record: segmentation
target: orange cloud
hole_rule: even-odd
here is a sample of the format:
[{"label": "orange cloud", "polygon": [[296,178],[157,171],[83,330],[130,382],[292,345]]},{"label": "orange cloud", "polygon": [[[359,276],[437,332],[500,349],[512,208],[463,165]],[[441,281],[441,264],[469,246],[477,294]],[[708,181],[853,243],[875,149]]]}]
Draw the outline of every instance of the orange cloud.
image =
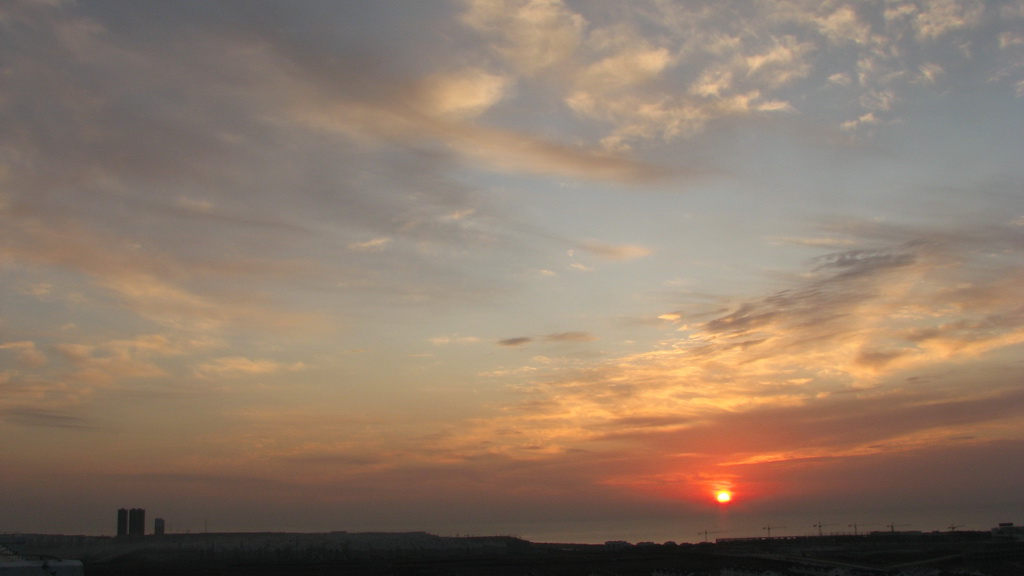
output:
[{"label": "orange cloud", "polygon": [[[898,242],[893,248],[836,252],[813,263],[817,266],[792,288],[736,304],[730,311],[687,326],[682,336],[662,349],[579,365],[534,364],[530,383],[519,387],[524,401],[494,420],[480,420],[462,436],[448,439],[463,450],[488,438],[486,452],[517,460],[559,459],[578,449],[608,454],[637,449],[648,465],[606,476],[595,470],[592,479],[614,485],[695,498],[709,489],[703,475],[745,483],[742,470],[771,464],[874,457],[892,453],[935,449],[967,435],[982,443],[1015,439],[1024,399],[1003,367],[999,377],[989,366],[998,366],[1024,339],[1024,319],[1018,311],[1024,295],[1019,271],[982,258],[1011,239],[995,229],[988,237],[965,240],[956,233],[933,236],[930,242]],[[927,386],[912,383],[928,377],[937,381]],[[748,495],[768,488],[745,486]],[[677,319],[683,312],[666,313],[666,319]],[[971,383],[975,371],[985,384]]]}]

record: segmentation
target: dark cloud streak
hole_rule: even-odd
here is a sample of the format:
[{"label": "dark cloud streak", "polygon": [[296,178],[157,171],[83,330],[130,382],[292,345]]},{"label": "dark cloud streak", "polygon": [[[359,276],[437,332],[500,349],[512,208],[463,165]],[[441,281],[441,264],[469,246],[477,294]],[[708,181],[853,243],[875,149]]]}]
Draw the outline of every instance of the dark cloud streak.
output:
[{"label": "dark cloud streak", "polygon": [[49,410],[41,408],[20,407],[16,408],[0,409],[0,420],[5,420],[13,424],[22,426],[80,430],[91,430],[97,428],[96,424],[83,417],[64,411]]}]

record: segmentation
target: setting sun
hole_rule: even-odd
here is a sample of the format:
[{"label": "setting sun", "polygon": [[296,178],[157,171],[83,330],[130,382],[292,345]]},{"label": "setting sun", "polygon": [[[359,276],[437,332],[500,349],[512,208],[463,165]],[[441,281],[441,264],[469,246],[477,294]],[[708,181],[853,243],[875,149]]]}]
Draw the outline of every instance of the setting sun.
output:
[{"label": "setting sun", "polygon": [[726,503],[731,501],[732,497],[731,493],[725,490],[716,492],[716,498],[718,502],[722,503]]}]

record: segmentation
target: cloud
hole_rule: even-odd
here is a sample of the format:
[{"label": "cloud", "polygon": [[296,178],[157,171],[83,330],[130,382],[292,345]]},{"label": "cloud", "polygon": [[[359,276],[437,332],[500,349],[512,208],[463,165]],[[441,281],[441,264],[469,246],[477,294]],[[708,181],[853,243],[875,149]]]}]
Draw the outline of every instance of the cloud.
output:
[{"label": "cloud", "polygon": [[162,334],[147,334],[131,339],[113,340],[97,343],[56,343],[51,346],[61,357],[75,368],[73,373],[63,375],[69,382],[81,385],[120,388],[133,379],[163,379],[171,375],[161,364],[162,359],[182,356],[219,345],[217,341],[203,338],[170,337]]},{"label": "cloud", "polygon": [[17,408],[5,409],[0,406],[0,420],[22,426],[52,428],[77,430],[95,428],[93,424],[86,419],[73,414],[53,410],[26,408]]},{"label": "cloud", "polygon": [[[448,177],[466,159],[488,154],[507,163],[506,153],[479,144],[493,136],[500,144],[542,159],[537,169],[559,171],[559,157],[592,173],[641,174],[647,169],[630,161],[491,128],[477,131],[473,120],[503,99],[507,87],[501,76],[473,66],[394,76],[373,54],[335,53],[331,44],[289,37],[264,19],[266,6],[235,6],[219,11],[196,6],[165,20],[138,6],[129,9],[133,27],[99,7],[18,3],[8,7],[2,41],[14,87],[0,104],[6,122],[0,144],[0,161],[5,191],[0,206],[2,258],[23,267],[63,269],[114,295],[117,305],[151,321],[180,330],[228,331],[241,325],[316,328],[342,322],[345,318],[297,314],[275,299],[284,283],[320,290],[373,282],[382,296],[411,289],[394,271],[415,267],[419,274],[418,290],[436,299],[488,288],[483,274],[455,274],[426,253],[445,254],[488,235],[473,217],[489,218],[488,209],[470,189]],[[356,111],[347,130],[334,131],[339,109]],[[361,254],[381,247],[380,238],[392,238],[385,256],[372,261]],[[295,120],[310,117],[332,117],[319,129]],[[81,290],[94,306],[108,299],[92,290]],[[357,139],[376,139],[380,146],[362,147]],[[289,15],[299,20],[313,16],[301,10]],[[388,126],[403,125],[397,136]]]},{"label": "cloud", "polygon": [[868,112],[856,119],[843,122],[840,126],[842,130],[854,130],[863,126],[875,125],[879,123],[878,117],[872,112]]},{"label": "cloud", "polygon": [[550,334],[544,337],[545,340],[553,342],[588,342],[597,340],[598,338],[587,332],[563,332],[561,333]]},{"label": "cloud", "polygon": [[11,368],[0,375],[0,418],[18,424],[69,428],[91,426],[83,414],[110,397],[106,394],[132,393],[143,388],[149,383],[158,386],[166,385],[175,370],[168,360],[218,345],[213,340],[174,338],[158,334],[146,334],[135,338],[91,343],[59,342],[15,342],[0,346],[0,350],[16,351],[24,361],[9,364]]},{"label": "cloud", "polygon": [[311,106],[303,101],[294,111],[294,120],[310,128],[383,139],[389,142],[413,146],[420,143],[441,142],[476,162],[483,162],[493,170],[565,176],[590,180],[606,180],[614,182],[643,182],[663,179],[674,173],[668,169],[631,159],[627,156],[587,146],[568,145],[514,130],[498,129],[421,114],[404,109],[400,103],[391,106],[378,103],[348,102],[337,100]]},{"label": "cloud", "polygon": [[451,74],[432,77],[424,80],[422,103],[427,113],[433,116],[457,118],[469,118],[478,116],[490,108],[502,98],[507,89],[508,79],[479,69],[465,69]]},{"label": "cloud", "polygon": [[145,359],[145,355],[134,354],[130,347],[113,344],[97,348],[93,346],[81,344],[58,344],[53,347],[77,368],[72,378],[80,382],[101,386],[110,386],[121,380],[141,378],[159,378],[168,376],[167,372],[155,363]]},{"label": "cloud", "polygon": [[644,246],[634,245],[616,245],[595,241],[584,241],[575,245],[580,249],[590,252],[611,260],[628,260],[646,257],[651,254],[652,250]]},{"label": "cloud", "polygon": [[42,299],[50,295],[53,289],[52,285],[48,283],[39,283],[24,288],[22,289],[24,293],[33,295],[37,298]]},{"label": "cloud", "polygon": [[[295,37],[270,24],[261,6],[234,6],[228,17],[197,10],[163,22],[139,7],[131,13],[143,27],[129,27],[98,8],[17,3],[8,8],[9,71],[14,88],[1,105],[8,121],[1,146],[16,153],[4,155],[4,257],[29,266],[57,266],[80,272],[119,297],[123,306],[163,325],[218,330],[237,324],[308,327],[320,321],[282,308],[270,295],[281,277],[321,288],[374,284],[382,295],[410,290],[392,271],[416,263],[423,284],[415,298],[441,299],[464,290],[498,289],[463,268],[460,276],[424,256],[494,239],[480,223],[493,216],[483,198],[451,176],[467,168],[628,183],[702,174],[695,167],[670,168],[641,161],[624,152],[645,142],[692,136],[717,119],[799,112],[787,89],[834,78],[832,89],[856,91],[859,104],[850,108],[844,128],[855,131],[881,122],[898,107],[901,84],[926,78],[940,86],[950,67],[949,55],[902,49],[917,36],[898,33],[929,11],[928,29],[945,35],[982,26],[990,14],[967,2],[893,12],[887,35],[869,9],[841,3],[825,9],[775,1],[732,11],[685,5],[651,5],[619,21],[585,7],[556,2],[480,2],[463,3],[456,22],[477,33],[471,59],[443,65],[414,50],[393,56],[384,39],[359,51],[343,50],[319,37]],[[535,112],[542,123],[568,106],[578,112],[563,138],[509,121],[520,106],[542,101],[557,105]],[[646,257],[650,247],[589,243],[579,247],[612,259]],[[301,8],[288,16],[303,25],[316,15]],[[387,257],[372,261],[363,254],[379,249],[389,238]],[[343,259],[325,257],[336,246],[349,247]],[[282,190],[290,191],[287,212],[277,205]],[[28,156],[47,162],[48,170],[34,170]],[[143,41],[136,29],[157,29]],[[72,73],[57,75],[54,60]],[[385,160],[389,170],[372,168]]]},{"label": "cloud", "polygon": [[461,344],[474,344],[480,342],[481,338],[470,336],[441,336],[428,339],[433,345],[444,345],[456,343]]},{"label": "cloud", "polygon": [[78,271],[119,296],[123,305],[143,316],[169,326],[197,328],[211,330],[230,322],[265,321],[282,325],[306,322],[300,316],[270,309],[261,311],[250,305],[259,296],[236,293],[230,296],[190,289],[187,278],[202,275],[210,277],[232,278],[238,276],[258,276],[274,271],[298,272],[299,267],[292,263],[263,261],[259,263],[239,260],[205,265],[156,250],[142,250],[111,233],[93,231],[72,219],[31,214],[16,218],[14,214],[3,214],[12,225],[5,228],[3,256],[23,264],[34,266],[56,266]]},{"label": "cloud", "polygon": [[558,68],[572,60],[582,41],[582,36],[586,21],[581,15],[574,13],[560,1],[534,0],[523,2],[511,2],[504,0],[468,0],[461,18],[469,27],[497,40],[492,46],[493,50],[523,74],[532,75]]},{"label": "cloud", "polygon": [[293,372],[302,370],[306,368],[303,362],[285,363],[264,359],[253,359],[237,356],[219,358],[200,364],[194,368],[193,373],[196,377],[205,380],[214,380],[266,375],[282,372]]},{"label": "cloud", "polygon": [[934,40],[953,30],[974,26],[978,24],[985,9],[984,3],[979,0],[938,0],[919,7],[919,11],[913,14],[913,23],[918,37],[928,40]]},{"label": "cloud", "polygon": [[[580,116],[610,127],[600,143],[608,150],[627,150],[647,140],[689,138],[703,131],[710,122],[727,118],[801,111],[807,90],[791,91],[805,79],[820,75],[858,95],[861,110],[848,110],[847,115],[860,117],[869,111],[892,111],[901,91],[913,82],[939,83],[946,64],[963,65],[934,42],[956,32],[967,60],[973,48],[994,42],[986,27],[1001,20],[1000,29],[1021,16],[1005,6],[997,8],[976,0],[947,0],[932,3],[898,2],[876,7],[852,2],[823,4],[779,0],[754,4],[727,2],[714,6],[662,3],[637,9],[614,20],[605,14],[562,2],[467,2],[463,22],[498,39],[490,47],[511,72],[563,95],[563,101]],[[541,16],[553,38],[564,39],[556,44],[526,41],[527,36],[515,23],[533,22],[535,32],[541,29],[532,18]],[[558,76],[538,76],[539,70],[558,69]],[[689,84],[685,92],[668,88],[681,82]],[[530,52],[529,48],[544,51],[548,58]],[[858,83],[852,83],[851,72],[858,72]],[[867,124],[847,124],[847,130]]]},{"label": "cloud", "polygon": [[828,81],[831,83],[842,86],[848,86],[853,81],[848,73],[840,72],[836,73],[832,74],[828,77]]},{"label": "cloud", "polygon": [[761,77],[760,82],[769,88],[773,88],[787,84],[798,78],[806,76],[811,68],[806,56],[816,48],[812,44],[800,41],[790,35],[785,35],[777,38],[773,38],[772,43],[766,50],[757,54],[750,55],[745,58],[746,72],[747,77]]},{"label": "cloud", "polygon": [[821,262],[816,269],[821,270],[840,270],[842,274],[858,274],[862,273],[871,274],[882,268],[908,266],[914,264],[915,256],[910,245],[905,249],[884,249],[862,250],[856,249],[830,254],[817,258],[815,262]]},{"label": "cloud", "polygon": [[164,382],[171,374],[163,364],[163,359],[208,347],[211,343],[198,340],[173,340],[161,335],[145,335],[129,340],[113,340],[97,343],[38,343],[27,341],[13,342],[0,345],[0,351],[14,352],[20,361],[8,363],[9,369],[0,374],[0,418],[16,424],[66,428],[87,427],[86,418],[80,413],[93,404],[101,393],[128,390],[141,381]]},{"label": "cloud", "polygon": [[823,236],[821,237],[784,237],[772,238],[771,240],[778,243],[814,247],[837,248],[848,247],[857,243],[849,238],[841,238],[829,236]]},{"label": "cloud", "polygon": [[[590,333],[584,332],[562,332],[545,335],[539,339],[544,341],[558,343],[578,343],[594,341],[598,339]],[[508,347],[518,347],[528,344],[537,340],[538,338],[524,336],[520,337],[510,338],[498,341],[498,345]]]},{"label": "cloud", "polygon": [[944,72],[943,68],[940,65],[931,63],[926,63],[919,66],[921,81],[930,84],[935,84]]},{"label": "cloud", "polygon": [[179,197],[177,200],[177,204],[184,210],[194,213],[204,215],[210,215],[214,210],[214,206],[212,202],[208,200],[199,200],[187,197]]},{"label": "cloud", "polygon": [[38,368],[44,366],[47,362],[47,358],[45,354],[36,347],[35,342],[29,341],[19,341],[0,344],[0,350],[8,350],[15,353],[19,363],[29,368]]},{"label": "cloud", "polygon": [[[662,33],[648,34],[638,26],[599,24],[573,12],[563,2],[467,2],[463,20],[474,29],[487,32],[496,40],[490,46],[512,73],[521,75],[528,81],[542,82],[549,88],[561,92],[565,103],[581,117],[612,125],[611,132],[601,139],[602,148],[609,151],[627,151],[637,139],[690,137],[702,130],[707,122],[717,118],[790,109],[785,101],[764,98],[757,87],[736,90],[732,78],[739,74],[756,75],[770,86],[779,86],[806,74],[807,66],[802,55],[811,47],[786,36],[777,37],[775,46],[765,52],[737,58],[735,71],[711,65],[691,92],[699,98],[682,97],[665,88],[664,79],[674,68],[685,63],[677,54],[701,41],[691,41],[692,29],[674,36]],[[542,30],[546,33],[544,42],[529,39]],[[664,14],[666,20],[678,21],[682,18],[674,14]],[[558,75],[542,76],[539,72],[557,69]],[[687,14],[686,18],[706,19],[704,14]],[[529,23],[529,29],[520,28],[519,23]]]},{"label": "cloud", "polygon": [[348,249],[356,251],[379,251],[385,249],[386,247],[392,240],[391,238],[383,237],[377,237],[367,241],[349,244]]},{"label": "cloud", "polygon": [[[479,422],[466,438],[503,438],[499,430],[518,430],[524,435],[490,443],[486,451],[512,458],[562,458],[573,449],[640,450],[648,462],[664,460],[666,467],[737,475],[733,482],[749,481],[742,467],[787,462],[874,457],[895,452],[939,450],[967,434],[978,444],[1018,439],[1014,430],[1024,400],[1013,380],[1014,351],[1024,343],[1020,269],[990,258],[992,254],[1006,254],[1019,239],[1016,228],[921,230],[873,224],[824,231],[828,236],[857,246],[814,259],[789,289],[737,302],[726,313],[686,309],[664,314],[666,319],[691,318],[678,338],[664,343],[655,350],[597,361],[532,359],[530,383],[519,386],[524,401],[496,419]],[[643,471],[620,470],[607,478],[613,484],[637,488],[666,472],[650,465]],[[531,341],[526,337],[505,341],[512,345]],[[705,481],[685,474],[691,486]]]},{"label": "cloud", "polygon": [[[179,253],[176,259],[168,253],[187,245],[169,241],[150,251],[141,237],[158,236],[166,223],[147,210],[152,204],[125,189],[141,183],[138,189],[163,192],[163,182],[215,178],[203,163],[229,163],[222,137],[225,132],[244,129],[216,111],[217,103],[201,102],[203,90],[179,91],[181,108],[193,108],[188,118],[169,116],[161,98],[126,106],[126,86],[146,86],[143,91],[162,92],[170,87],[153,71],[158,69],[180,89],[181,66],[169,63],[174,58],[150,47],[124,47],[122,38],[97,21],[60,7],[18,2],[9,16],[5,45],[10,42],[9,72],[20,80],[1,105],[11,119],[0,142],[0,149],[25,151],[27,155],[5,155],[1,166],[9,199],[2,207],[4,257],[22,265],[62,267],[89,275],[98,283],[116,292],[141,313],[177,324],[201,324],[200,316],[219,316],[217,303],[183,285],[189,258]],[[213,200],[180,195],[166,206],[181,214],[207,219],[218,207]],[[108,219],[127,218],[124,213],[140,214],[153,225],[142,234],[134,234]],[[71,72],[65,75],[52,72],[51,57]],[[196,227],[178,226],[176,234],[196,234]],[[57,203],[39,202],[39,197],[62,197]],[[210,72],[195,70],[194,80]],[[49,94],[45,104],[37,96],[44,92]],[[206,123],[208,111],[219,118]],[[216,267],[225,271],[232,268],[219,263]]]},{"label": "cloud", "polygon": [[871,30],[869,25],[859,17],[856,10],[851,5],[840,5],[831,13],[821,16],[816,19],[820,31],[832,42],[838,44],[852,43],[866,45],[871,41]]}]

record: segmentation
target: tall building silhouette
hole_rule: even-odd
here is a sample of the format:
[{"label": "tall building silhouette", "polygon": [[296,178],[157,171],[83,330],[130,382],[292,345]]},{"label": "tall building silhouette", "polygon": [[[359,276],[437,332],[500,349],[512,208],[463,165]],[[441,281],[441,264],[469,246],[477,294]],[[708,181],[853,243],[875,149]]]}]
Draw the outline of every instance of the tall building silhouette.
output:
[{"label": "tall building silhouette", "polygon": [[121,508],[117,511],[117,537],[123,537],[128,535],[129,523],[129,513],[127,509]]},{"label": "tall building silhouette", "polygon": [[165,520],[162,518],[155,518],[154,523],[154,535],[161,536],[165,534]]},{"label": "tall building silhouette", "polygon": [[145,510],[140,508],[134,508],[129,510],[128,515],[128,536],[143,536],[145,533]]}]

